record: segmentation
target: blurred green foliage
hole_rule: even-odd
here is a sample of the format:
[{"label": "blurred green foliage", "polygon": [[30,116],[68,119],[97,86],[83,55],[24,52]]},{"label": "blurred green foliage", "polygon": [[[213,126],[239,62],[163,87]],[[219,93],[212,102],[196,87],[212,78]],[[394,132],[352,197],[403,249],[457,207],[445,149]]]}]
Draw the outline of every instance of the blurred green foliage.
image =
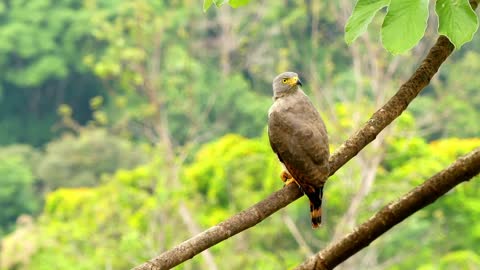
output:
[{"label": "blurred green foliage", "polygon": [[71,134],[66,134],[58,140],[53,141],[46,145],[42,158],[37,165],[37,173],[39,178],[43,180],[46,190],[53,190],[60,187],[82,187],[93,186],[99,183],[103,174],[110,174],[121,168],[128,169],[143,163],[147,160],[147,155],[140,145],[135,146],[127,140],[120,137],[109,135],[106,130],[101,129],[85,130],[78,137]]},{"label": "blurred green foliage", "polygon": [[0,235],[2,235],[4,230],[9,230],[16,220],[18,213],[32,214],[39,208],[39,201],[34,192],[34,179],[32,173],[27,166],[24,166],[25,160],[23,160],[21,156],[2,156],[0,160],[1,189],[0,190],[0,206],[2,210],[0,213]]},{"label": "blurred green foliage", "polygon": [[[278,71],[297,70],[305,83],[304,90],[320,109],[329,131],[332,153],[388,97],[409,74],[421,55],[423,43],[408,56],[397,58],[384,53],[379,43],[382,20],[376,17],[371,21],[369,32],[348,48],[343,42],[346,3],[314,1],[267,1],[263,4],[252,3],[237,10],[227,6],[204,13],[198,1],[186,0],[175,1],[143,0],[136,1],[70,0],[14,0],[0,3],[0,133],[0,269],[129,269],[257,202],[283,185],[279,177],[281,168],[269,145],[266,130],[267,113],[271,100],[271,79]],[[352,225],[365,221],[385,204],[411,189],[480,144],[479,47],[471,44],[479,41],[478,35],[452,56],[431,84],[386,131],[385,141],[379,146],[370,145],[331,178],[325,188],[325,225],[319,230],[310,230],[307,199],[302,198],[251,229],[209,249],[218,269],[289,269],[327,245],[341,230],[339,225],[358,191],[368,163],[377,155],[383,158],[373,170],[375,181],[361,203]],[[356,256],[355,266],[344,265],[347,269],[424,269],[479,269],[480,216],[479,177],[449,192],[437,202],[409,218]],[[178,269],[211,269],[200,255],[181,265]],[[221,4],[226,1],[205,1],[206,5]],[[432,42],[431,32],[427,31],[425,43]],[[229,1],[231,5],[244,4],[249,1]]]},{"label": "blurred green foliage", "polygon": [[[248,81],[239,74],[224,74],[215,66],[215,62],[202,61],[206,57],[195,51],[194,44],[188,43],[189,39],[200,34],[192,31],[192,15],[200,20],[203,15],[200,10],[177,8],[177,3],[143,1],[130,2],[120,1],[115,9],[104,10],[100,6],[90,5],[95,25],[93,32],[96,38],[111,45],[101,52],[95,51],[84,57],[84,62],[92,68],[99,77],[114,81],[113,86],[123,90],[115,95],[118,102],[107,107],[107,114],[117,125],[124,125],[132,121],[158,121],[155,117],[156,113],[167,113],[170,127],[176,143],[183,144],[190,140],[200,138],[205,141],[227,132],[234,132],[248,136],[259,136],[263,128],[267,116],[259,117],[259,113],[271,102],[269,97],[251,90]],[[154,88],[156,97],[152,98],[151,88]],[[155,102],[159,102],[163,108],[157,108]],[[148,55],[162,56],[161,61],[157,58]],[[167,42],[173,39],[177,42]]]},{"label": "blurred green foliage", "polygon": [[[202,146],[192,164],[183,169],[183,189],[170,188],[162,174],[165,164],[159,159],[131,170],[121,170],[108,177],[108,181],[94,188],[60,188],[47,196],[43,213],[31,233],[22,237],[36,239],[36,250],[31,257],[27,269],[49,269],[53,267],[79,265],[84,269],[94,269],[108,267],[115,269],[128,268],[150,257],[156,250],[170,247],[188,235],[178,218],[172,218],[178,207],[180,198],[187,198],[188,207],[195,210],[197,220],[202,227],[209,227],[256,202],[281,185],[278,175],[279,167],[269,150],[266,138],[248,139],[228,134],[216,142]],[[475,251],[480,235],[480,227],[475,224],[480,202],[475,192],[479,187],[478,178],[468,184],[460,186],[433,205],[419,212],[374,244],[380,261],[397,256],[408,256],[388,269],[406,269],[420,267],[437,270],[438,264],[445,265],[440,269],[452,269],[462,264],[475,265],[475,260],[469,262],[460,259],[468,254],[479,256]],[[291,236],[280,218],[281,213],[266,220],[254,229],[212,248],[217,263],[220,268],[254,268],[259,265],[268,269],[289,268],[303,259],[301,249]],[[366,219],[383,204],[412,188],[463,153],[480,146],[480,140],[463,140],[453,139],[424,144],[425,152],[412,154],[404,164],[381,174],[373,192],[366,199],[367,208],[360,219]],[[301,231],[312,234],[307,242],[318,249],[325,244],[330,236],[324,231],[314,232],[309,227],[306,202],[301,200],[289,207],[288,211]],[[331,215],[324,226],[334,226],[334,220],[342,215],[330,201],[342,196],[341,182],[333,180],[326,188],[327,200],[326,211]],[[422,239],[422,250],[414,255],[411,251],[414,244],[410,238]],[[440,244],[444,254],[440,261],[430,259]],[[202,266],[201,259],[197,257],[183,266],[197,268]],[[8,253],[16,244],[4,245],[2,252]],[[468,238],[462,236],[466,231],[472,231]],[[19,262],[11,261],[6,268]],[[392,142],[392,146],[396,147],[397,142]]]},{"label": "blurred green foliage", "polygon": [[83,64],[81,60],[85,53],[100,45],[93,40],[91,31],[90,14],[84,9],[81,1],[73,0],[56,1],[50,0],[15,0],[1,3],[0,14],[0,67],[2,75],[0,81],[0,145],[15,143],[26,143],[38,146],[48,141],[55,133],[51,126],[55,123],[56,107],[62,103],[74,103],[75,118],[83,123],[89,118],[90,112],[84,105],[90,97],[102,91],[99,87],[100,82]]}]

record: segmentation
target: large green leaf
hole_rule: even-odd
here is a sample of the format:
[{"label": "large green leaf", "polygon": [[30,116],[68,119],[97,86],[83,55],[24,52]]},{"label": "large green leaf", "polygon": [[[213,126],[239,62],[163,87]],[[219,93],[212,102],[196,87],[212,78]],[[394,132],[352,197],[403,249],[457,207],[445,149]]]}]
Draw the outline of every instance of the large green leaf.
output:
[{"label": "large green leaf", "polygon": [[455,46],[456,48],[460,48],[464,44],[472,39],[474,34],[478,28],[478,18],[470,5],[468,0],[438,0],[436,3],[436,12],[439,18],[439,25],[438,32],[448,37]]},{"label": "large green leaf", "polygon": [[388,11],[383,23],[381,31],[381,37],[384,47],[393,54],[399,54],[407,51],[416,45],[423,36],[425,32],[429,13],[428,12],[428,0],[391,0]]},{"label": "large green leaf", "polygon": [[367,28],[376,13],[382,8],[388,5],[391,0],[358,0],[353,11],[351,16],[349,18],[345,27],[345,40],[347,44],[351,44],[356,38],[366,31]]}]

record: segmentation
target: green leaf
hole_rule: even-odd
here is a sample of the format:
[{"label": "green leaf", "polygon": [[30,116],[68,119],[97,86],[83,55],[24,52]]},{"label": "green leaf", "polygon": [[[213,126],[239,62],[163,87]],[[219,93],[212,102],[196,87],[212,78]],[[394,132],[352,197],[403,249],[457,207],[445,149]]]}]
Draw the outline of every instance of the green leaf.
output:
[{"label": "green leaf", "polygon": [[345,42],[350,45],[356,38],[366,31],[368,26],[377,12],[382,8],[389,4],[390,0],[358,0],[353,11],[351,16],[349,18],[345,27]]},{"label": "green leaf", "polygon": [[416,45],[423,36],[427,26],[428,14],[428,0],[391,0],[386,16],[382,25],[381,34],[382,43],[387,50],[394,54],[404,53]]},{"label": "green leaf", "polygon": [[203,11],[206,12],[213,3],[213,0],[204,0],[203,5]]},{"label": "green leaf", "polygon": [[438,33],[447,36],[457,49],[459,48],[464,44],[472,40],[474,34],[478,28],[478,18],[470,5],[468,0],[438,0],[436,3],[436,12],[439,18],[439,24]]},{"label": "green leaf", "polygon": [[249,0],[230,0],[229,3],[229,5],[235,8],[246,5],[247,4],[251,1]]}]

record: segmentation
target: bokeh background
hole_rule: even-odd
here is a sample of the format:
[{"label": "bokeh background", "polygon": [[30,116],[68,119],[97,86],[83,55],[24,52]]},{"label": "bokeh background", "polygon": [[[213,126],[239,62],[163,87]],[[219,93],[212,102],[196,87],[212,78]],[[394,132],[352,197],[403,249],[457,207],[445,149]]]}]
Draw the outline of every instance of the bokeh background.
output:
[{"label": "bokeh background", "polygon": [[[437,23],[431,15],[426,37],[406,55],[392,56],[381,47],[379,32],[383,12],[353,45],[347,46],[343,40],[344,27],[354,1],[271,0],[255,1],[237,10],[226,6],[203,13],[201,1],[185,0],[107,0],[3,0],[0,7],[0,270],[99,269],[129,269],[255,203],[281,187],[279,163],[270,148],[266,134],[267,112],[271,102],[271,81],[277,73],[288,70],[298,72],[309,95],[327,123],[332,152],[380,107],[410,75],[435,40]],[[376,140],[332,177],[325,188],[324,225],[320,230],[311,230],[307,200],[302,198],[251,229],[223,242],[182,265],[178,269],[289,269],[370,217],[384,205],[419,184],[463,154],[480,145],[480,39],[478,33],[474,39],[451,56],[431,83],[401,117],[380,134]],[[338,269],[480,269],[480,183],[478,178],[456,188],[434,204],[414,215],[342,265]]]}]

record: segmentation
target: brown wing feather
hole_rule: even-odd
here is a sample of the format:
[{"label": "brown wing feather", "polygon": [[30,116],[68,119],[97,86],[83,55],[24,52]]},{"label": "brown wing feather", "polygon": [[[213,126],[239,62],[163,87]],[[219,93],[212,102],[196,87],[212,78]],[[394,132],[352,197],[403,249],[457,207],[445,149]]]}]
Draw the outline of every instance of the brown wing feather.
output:
[{"label": "brown wing feather", "polygon": [[279,158],[285,165],[294,178],[299,181],[317,186],[322,186],[329,174],[328,161],[329,154],[328,143],[328,139],[325,126],[317,111],[305,95],[302,93],[284,101],[273,109],[270,113],[268,126],[270,143],[272,148]]}]

